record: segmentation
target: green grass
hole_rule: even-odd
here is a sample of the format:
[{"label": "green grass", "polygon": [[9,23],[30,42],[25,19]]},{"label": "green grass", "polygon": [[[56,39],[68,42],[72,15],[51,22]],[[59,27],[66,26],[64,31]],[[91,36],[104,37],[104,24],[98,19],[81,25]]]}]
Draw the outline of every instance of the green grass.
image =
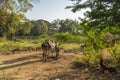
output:
[{"label": "green grass", "polygon": [[18,47],[30,47],[28,46],[35,47],[39,47],[43,41],[45,39],[16,39],[13,41],[6,41],[8,40],[4,41],[1,41],[0,44],[0,53],[3,53],[14,49]]},{"label": "green grass", "polygon": [[[39,47],[40,47],[42,42],[46,39],[50,39],[55,40],[53,38],[49,38],[48,36],[48,38],[38,37],[33,37],[28,39],[22,38],[18,38],[12,41],[9,41],[4,39],[0,39],[1,40],[0,45],[0,53],[3,53],[8,52],[18,47],[20,48],[21,47],[30,47],[30,46],[34,48]],[[71,50],[80,48],[80,44],[74,43],[60,43],[59,41],[60,45],[59,43],[60,48],[63,48],[65,50]]]},{"label": "green grass", "polygon": [[60,48],[63,48],[65,50],[71,50],[76,49],[80,49],[80,44],[74,43],[62,43],[64,44],[60,44]]}]

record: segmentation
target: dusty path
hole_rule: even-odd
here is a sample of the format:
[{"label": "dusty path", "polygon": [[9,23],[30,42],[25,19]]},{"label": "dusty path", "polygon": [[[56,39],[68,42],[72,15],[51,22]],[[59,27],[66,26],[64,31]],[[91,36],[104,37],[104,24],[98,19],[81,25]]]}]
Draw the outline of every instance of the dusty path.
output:
[{"label": "dusty path", "polygon": [[25,53],[22,53],[10,55],[0,55],[0,78],[9,78],[13,79],[12,78],[19,80],[48,80],[52,77],[53,77],[58,74],[61,73],[61,74],[71,70],[70,67],[71,64],[79,54],[76,54],[72,53],[66,54],[64,53],[60,55],[60,59],[58,60],[53,59],[55,58],[50,58],[48,62],[44,63],[41,59],[42,59],[41,52],[29,52]]},{"label": "dusty path", "polygon": [[79,54],[71,53],[61,53],[60,56],[59,60],[55,60],[54,58],[50,58],[48,62],[44,63],[42,60],[41,52],[26,52],[28,53],[23,53],[8,55],[0,55],[0,80],[119,80],[120,78],[120,74],[112,75],[108,73],[104,74],[100,74],[100,70],[96,70],[95,72],[95,68],[90,68],[93,70],[92,72],[86,67],[82,64],[77,64],[77,67],[73,67],[73,64],[76,58],[82,56],[82,54],[78,53]]}]

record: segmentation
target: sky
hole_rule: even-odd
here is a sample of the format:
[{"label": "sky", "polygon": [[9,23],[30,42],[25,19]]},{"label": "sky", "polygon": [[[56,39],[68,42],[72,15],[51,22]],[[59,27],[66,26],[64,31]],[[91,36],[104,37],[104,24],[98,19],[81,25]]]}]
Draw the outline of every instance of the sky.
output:
[{"label": "sky", "polygon": [[77,19],[79,18],[77,17],[82,17],[83,18],[84,17],[83,14],[84,11],[81,11],[74,13],[69,9],[65,9],[66,6],[71,6],[72,4],[72,2],[68,0],[40,0],[40,2],[34,2],[33,4],[34,8],[33,6],[32,10],[28,11],[26,14],[27,18],[31,20],[37,20],[41,19],[46,20],[50,22],[57,19],[68,19],[66,18],[70,19],[74,19],[72,20]]}]

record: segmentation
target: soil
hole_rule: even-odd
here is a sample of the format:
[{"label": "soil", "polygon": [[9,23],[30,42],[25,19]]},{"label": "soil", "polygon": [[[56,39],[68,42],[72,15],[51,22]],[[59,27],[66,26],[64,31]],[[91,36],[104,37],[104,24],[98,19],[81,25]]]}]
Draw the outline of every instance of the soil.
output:
[{"label": "soil", "polygon": [[42,59],[42,52],[40,51],[33,51],[29,52],[23,52],[16,54],[4,55],[0,55],[0,80],[118,80],[120,79],[120,75],[119,73],[115,74],[105,73],[104,74],[100,72],[100,69],[95,66],[89,66],[89,67],[85,65],[85,64],[81,62],[82,63],[75,62],[75,59],[82,56],[82,54],[78,52],[73,53],[67,52],[61,52],[60,55],[59,59],[57,60],[52,56],[50,56],[47,62],[43,62]]}]

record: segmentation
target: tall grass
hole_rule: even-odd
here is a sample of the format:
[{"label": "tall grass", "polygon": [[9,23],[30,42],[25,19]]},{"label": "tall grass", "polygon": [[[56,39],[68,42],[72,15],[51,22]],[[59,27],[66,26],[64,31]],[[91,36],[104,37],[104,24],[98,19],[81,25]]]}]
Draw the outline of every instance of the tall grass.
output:
[{"label": "tall grass", "polygon": [[2,39],[1,37],[0,42],[0,53],[2,53],[10,51],[18,47],[20,48],[21,47],[29,47],[30,46],[35,48],[36,47],[40,47],[41,43],[43,42],[45,38],[37,37],[26,38],[20,37],[22,38],[17,38],[12,41]]},{"label": "tall grass", "polygon": [[[60,48],[62,48],[66,50],[77,49],[79,49],[80,45],[81,44],[75,43],[77,41],[73,40],[73,37],[75,36],[71,35],[71,37],[69,33],[69,35],[62,34],[62,36],[65,35],[63,40],[63,36],[62,38],[60,33],[60,36],[58,33],[56,37],[56,33],[53,38],[53,36],[44,35],[38,36],[30,36],[22,37],[18,37],[11,41],[9,40],[4,39],[6,38],[0,38],[0,53],[3,53],[8,52],[16,48],[26,47],[30,47],[30,46],[34,48],[39,47],[40,47],[42,43],[45,39],[49,39],[57,41],[59,44]],[[65,40],[66,39],[68,40]]]}]

